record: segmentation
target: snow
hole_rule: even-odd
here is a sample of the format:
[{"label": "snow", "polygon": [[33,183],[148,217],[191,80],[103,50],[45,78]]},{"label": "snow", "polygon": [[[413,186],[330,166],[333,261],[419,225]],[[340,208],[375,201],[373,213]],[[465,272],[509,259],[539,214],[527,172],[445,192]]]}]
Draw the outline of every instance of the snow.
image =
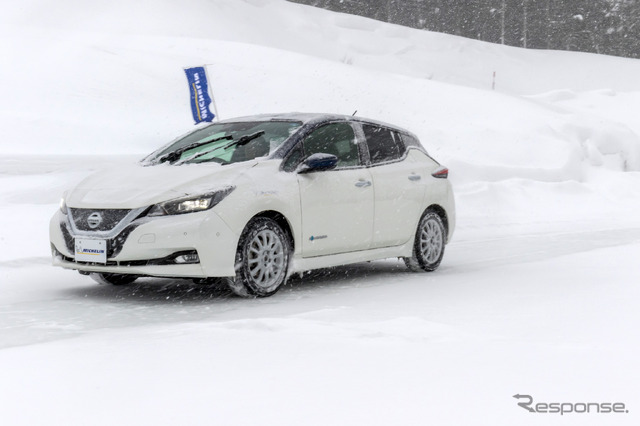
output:
[{"label": "snow", "polygon": [[[410,29],[275,0],[96,1],[92,2],[30,0],[5,4],[0,19],[0,44],[4,57],[0,73],[0,218],[0,416],[3,424],[350,424],[638,424],[638,320],[637,310],[640,243],[640,121],[640,61],[579,53],[525,50]],[[182,280],[145,279],[125,288],[98,286],[88,278],[49,266],[48,222],[65,190],[100,168],[119,170],[192,127],[183,67],[206,64],[221,118],[287,111],[351,113],[403,126],[417,134],[429,152],[450,169],[458,211],[457,231],[438,272],[414,275],[396,260],[346,266],[296,277],[273,298],[240,301],[223,289]],[[537,402],[625,402],[628,414],[531,414],[516,405],[515,393],[532,395]],[[496,72],[496,91],[491,91],[492,72]]]}]

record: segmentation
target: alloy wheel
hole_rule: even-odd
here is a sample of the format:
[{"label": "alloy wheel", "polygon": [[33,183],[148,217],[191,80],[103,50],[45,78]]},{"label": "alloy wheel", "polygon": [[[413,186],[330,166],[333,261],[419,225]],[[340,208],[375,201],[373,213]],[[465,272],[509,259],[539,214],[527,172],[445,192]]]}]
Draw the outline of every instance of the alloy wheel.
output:
[{"label": "alloy wheel", "polygon": [[444,245],[444,241],[442,229],[441,225],[434,219],[430,218],[425,221],[420,234],[420,254],[426,262],[430,264],[435,262],[440,258]]},{"label": "alloy wheel", "polygon": [[285,248],[280,236],[270,229],[263,229],[254,235],[253,239],[248,243],[248,256],[247,261],[249,274],[254,284],[259,287],[265,289],[269,288],[279,281],[285,269]]}]

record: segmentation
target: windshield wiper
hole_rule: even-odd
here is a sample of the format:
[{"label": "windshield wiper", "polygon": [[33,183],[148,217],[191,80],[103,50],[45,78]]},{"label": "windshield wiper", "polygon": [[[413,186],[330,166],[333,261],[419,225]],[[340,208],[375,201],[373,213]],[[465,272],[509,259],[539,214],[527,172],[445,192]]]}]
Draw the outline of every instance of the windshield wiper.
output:
[{"label": "windshield wiper", "polygon": [[239,139],[240,140],[230,142],[223,146],[219,146],[193,155],[177,162],[176,165],[180,165],[187,162],[192,161],[201,157],[209,154],[219,149],[223,149],[225,150],[233,146],[242,146],[247,144],[253,140],[265,134],[265,131],[259,131],[253,134],[244,136]]},{"label": "windshield wiper", "polygon": [[180,159],[181,155],[185,152],[198,147],[222,140],[233,140],[233,138],[230,134],[225,136],[217,137],[208,140],[206,139],[202,141],[196,142],[171,152],[164,155],[158,159],[156,164],[160,164],[164,162],[168,161],[172,163]]},{"label": "windshield wiper", "polygon": [[250,135],[246,135],[235,141],[230,142],[223,147],[225,150],[233,146],[242,146],[247,144],[253,140],[258,138],[264,135],[266,131],[262,130],[257,132]]},{"label": "windshield wiper", "polygon": [[211,149],[200,152],[190,156],[184,159],[178,161],[173,165],[180,165],[186,162],[188,162],[194,160],[218,150],[219,149],[225,148],[225,146],[218,146]]},{"label": "windshield wiper", "polygon": [[[199,142],[182,148],[171,153],[167,154],[159,159],[159,164],[165,161],[176,162],[175,164],[178,165],[188,162],[209,154],[220,149],[224,149],[225,150],[233,146],[242,146],[264,135],[266,131],[262,130],[252,134],[243,136],[236,141],[230,135],[214,139],[209,141]],[[189,150],[206,144],[225,139],[230,139],[232,141],[223,146],[219,146],[193,155],[182,160],[178,161],[183,153]]]},{"label": "windshield wiper", "polygon": [[265,134],[265,131],[259,131],[253,134],[244,136],[239,139],[240,140],[230,142],[224,146],[220,146],[201,152],[182,160],[178,161],[175,165],[180,165],[187,162],[192,161],[201,157],[209,154],[220,149],[227,149],[234,146],[242,146],[247,144],[253,140],[256,139]]}]

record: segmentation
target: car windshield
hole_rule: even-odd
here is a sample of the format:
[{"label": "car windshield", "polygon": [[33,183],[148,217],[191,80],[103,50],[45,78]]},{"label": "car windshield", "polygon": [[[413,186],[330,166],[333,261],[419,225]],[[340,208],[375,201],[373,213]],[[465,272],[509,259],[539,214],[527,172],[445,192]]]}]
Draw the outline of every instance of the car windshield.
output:
[{"label": "car windshield", "polygon": [[274,151],[297,130],[303,125],[299,121],[253,121],[252,122],[216,123],[194,131],[179,139],[170,145],[157,151],[145,158],[144,163],[153,164],[168,162],[179,165],[193,163],[216,162],[222,164],[236,163],[270,155]]}]

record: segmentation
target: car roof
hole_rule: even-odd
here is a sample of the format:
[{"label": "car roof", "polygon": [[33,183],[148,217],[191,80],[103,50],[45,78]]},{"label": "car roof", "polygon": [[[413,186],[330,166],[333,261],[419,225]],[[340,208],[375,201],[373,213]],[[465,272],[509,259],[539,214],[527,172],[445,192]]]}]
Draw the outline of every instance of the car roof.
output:
[{"label": "car roof", "polygon": [[294,112],[290,113],[261,114],[234,118],[220,121],[222,123],[226,123],[252,121],[273,121],[288,120],[299,121],[306,125],[312,125],[319,124],[330,121],[345,121],[367,123],[396,130],[404,133],[411,134],[411,132],[398,126],[379,121],[356,116],[344,115],[328,113],[307,113]]}]

